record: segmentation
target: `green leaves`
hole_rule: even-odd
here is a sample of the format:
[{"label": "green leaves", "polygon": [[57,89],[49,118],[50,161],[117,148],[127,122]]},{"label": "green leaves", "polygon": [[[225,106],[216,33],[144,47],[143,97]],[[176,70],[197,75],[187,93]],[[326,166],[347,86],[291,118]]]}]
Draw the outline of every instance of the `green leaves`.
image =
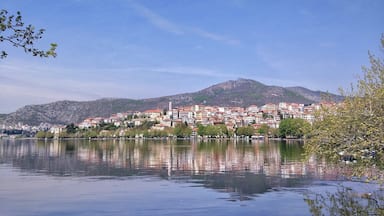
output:
[{"label": "green leaves", "polygon": [[239,136],[246,136],[251,137],[253,134],[254,136],[255,130],[252,126],[242,126],[244,127],[240,127],[236,129],[236,134]]},{"label": "green leaves", "polygon": [[[344,93],[345,101],[341,104],[332,108],[324,108],[318,114],[317,120],[314,124],[310,140],[306,143],[305,147],[307,151],[331,159],[336,162],[341,159],[337,153],[342,152],[351,155],[357,160],[356,168],[358,175],[366,175],[364,168],[375,167],[384,170],[384,66],[382,60],[370,54],[369,56],[371,65],[369,68],[363,67],[364,76],[358,81],[357,85],[352,85],[349,93]],[[381,40],[384,49],[384,34]]]},{"label": "green leaves", "polygon": [[48,131],[38,131],[35,136],[36,138],[41,139],[47,138],[50,139],[54,138],[54,134]]},{"label": "green leaves", "polygon": [[[34,56],[45,57],[57,57],[56,49],[58,45],[54,43],[50,44],[50,48],[46,51],[35,48],[34,45],[41,38],[45,31],[44,29],[35,30],[35,26],[29,25],[25,26],[24,22],[22,22],[22,17],[20,12],[17,12],[16,16],[14,15],[9,15],[8,11],[3,9],[4,10],[0,10],[0,42],[8,42],[13,46],[22,48],[26,53],[30,53]],[[0,54],[0,58],[5,58],[8,56],[7,52],[3,50]]]},{"label": "green leaves", "polygon": [[257,129],[257,133],[261,134],[262,135],[268,135],[271,129],[267,124],[263,124],[260,126],[261,127]]},{"label": "green leaves", "polygon": [[309,133],[311,127],[309,123],[303,119],[295,118],[296,119],[290,118],[286,119],[284,119],[280,122],[279,129],[279,135],[284,138],[301,138],[305,135]]},{"label": "green leaves", "polygon": [[198,125],[198,132],[197,130],[198,135],[202,136],[217,137],[227,137],[228,135],[228,130],[224,124],[220,124],[222,125],[209,125],[205,126],[201,125]]},{"label": "green leaves", "polygon": [[192,133],[192,129],[185,124],[181,123],[183,124],[180,124],[176,125],[173,132],[175,136],[177,136],[179,138],[183,138],[190,137]]}]

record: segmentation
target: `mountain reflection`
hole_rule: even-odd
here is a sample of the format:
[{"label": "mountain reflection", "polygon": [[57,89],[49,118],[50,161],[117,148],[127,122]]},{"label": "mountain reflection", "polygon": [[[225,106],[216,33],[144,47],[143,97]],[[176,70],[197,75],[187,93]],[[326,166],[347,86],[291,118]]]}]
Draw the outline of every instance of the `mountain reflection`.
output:
[{"label": "mountain reflection", "polygon": [[243,200],[279,187],[298,187],[306,185],[311,179],[328,178],[335,176],[335,172],[327,172],[322,163],[318,164],[315,160],[302,162],[302,144],[295,142],[291,143],[279,142],[265,142],[259,141],[251,142],[215,141],[203,142],[166,140],[162,141],[146,140],[106,140],[102,141],[86,140],[53,140],[49,141],[23,140],[0,140],[0,163],[12,164],[12,166],[28,172],[59,176],[125,177],[130,176],[153,176],[174,181],[190,182],[205,187],[214,189],[218,191],[229,193],[234,200]]}]

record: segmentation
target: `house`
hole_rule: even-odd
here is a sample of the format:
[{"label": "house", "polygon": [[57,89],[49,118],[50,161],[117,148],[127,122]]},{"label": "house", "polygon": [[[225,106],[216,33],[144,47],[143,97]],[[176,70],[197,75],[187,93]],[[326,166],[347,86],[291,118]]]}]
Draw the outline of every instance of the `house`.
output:
[{"label": "house", "polygon": [[145,115],[145,116],[150,118],[151,119],[156,120],[160,120],[160,118],[162,115],[163,111],[159,109],[154,109],[152,110],[147,110],[142,113]]},{"label": "house", "polygon": [[89,128],[98,126],[100,123],[104,121],[104,119],[100,117],[97,117],[93,118],[87,118],[82,122],[78,124],[78,127],[81,129]]}]

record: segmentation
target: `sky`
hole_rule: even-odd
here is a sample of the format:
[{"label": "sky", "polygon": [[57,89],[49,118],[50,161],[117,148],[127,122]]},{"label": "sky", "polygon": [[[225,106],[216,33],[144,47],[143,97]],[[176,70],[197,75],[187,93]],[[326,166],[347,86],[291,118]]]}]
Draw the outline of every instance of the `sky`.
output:
[{"label": "sky", "polygon": [[14,14],[19,10],[22,14],[24,23],[46,30],[42,39],[35,44],[37,48],[48,49],[50,43],[58,43],[57,58],[45,58],[33,57],[20,49],[12,47],[4,42],[0,43],[0,50],[6,50],[9,54],[6,59],[0,59],[0,113],[10,113],[28,104],[40,104],[63,100],[73,100],[78,101],[105,98],[121,98],[142,99],[197,91],[221,82],[242,78],[255,80],[268,85],[288,86],[300,86],[315,90],[337,93],[340,87],[346,89],[362,74],[361,66],[369,66],[368,50],[379,56],[383,54],[379,47],[381,34],[384,33],[384,0],[281,0],[101,0],[1,0],[0,7]]}]

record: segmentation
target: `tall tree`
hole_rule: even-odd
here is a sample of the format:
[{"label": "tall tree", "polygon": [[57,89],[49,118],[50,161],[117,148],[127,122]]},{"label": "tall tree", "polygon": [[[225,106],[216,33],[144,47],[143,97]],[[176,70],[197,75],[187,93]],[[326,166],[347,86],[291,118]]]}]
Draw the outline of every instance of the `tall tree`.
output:
[{"label": "tall tree", "polygon": [[[349,92],[341,91],[345,98],[344,102],[335,107],[322,109],[315,123],[313,133],[310,141],[306,143],[305,147],[308,152],[316,152],[317,154],[336,161],[340,161],[340,154],[347,154],[356,159],[358,163],[356,171],[356,174],[364,174],[365,168],[374,166],[384,169],[384,66],[382,60],[369,52],[370,67],[363,67],[363,76],[356,84],[352,86]],[[384,34],[381,38],[382,47],[384,50]]]},{"label": "tall tree", "polygon": [[[56,52],[57,44],[51,43],[49,49],[45,51],[39,49],[34,46],[37,40],[41,39],[43,34],[46,31],[43,29],[36,30],[34,26],[30,25],[26,25],[22,20],[21,12],[17,12],[16,15],[10,15],[7,10],[2,9],[0,12],[0,42],[7,42],[11,45],[15,47],[21,48],[27,53],[32,53],[33,56],[46,57],[53,56],[51,57],[56,57]],[[8,54],[5,50],[0,50],[0,58],[6,58]]]}]

